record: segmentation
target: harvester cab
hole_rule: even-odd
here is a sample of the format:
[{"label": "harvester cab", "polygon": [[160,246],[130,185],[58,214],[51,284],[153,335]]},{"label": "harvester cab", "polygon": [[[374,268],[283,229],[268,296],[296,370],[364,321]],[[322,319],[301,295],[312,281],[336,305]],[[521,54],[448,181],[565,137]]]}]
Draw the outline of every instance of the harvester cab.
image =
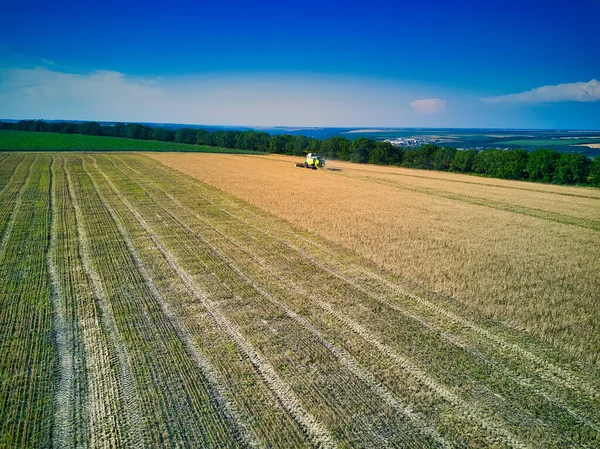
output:
[{"label": "harvester cab", "polygon": [[315,169],[324,167],[325,163],[325,160],[320,156],[315,153],[308,153],[305,160],[303,164],[296,164],[297,167],[302,167],[306,168]]}]

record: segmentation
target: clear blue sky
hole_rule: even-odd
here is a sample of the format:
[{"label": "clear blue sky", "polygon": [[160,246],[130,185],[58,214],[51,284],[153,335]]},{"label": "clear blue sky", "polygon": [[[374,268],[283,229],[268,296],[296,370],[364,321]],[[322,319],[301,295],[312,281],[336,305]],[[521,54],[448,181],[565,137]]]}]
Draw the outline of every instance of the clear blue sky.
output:
[{"label": "clear blue sky", "polygon": [[151,121],[238,125],[495,127],[600,129],[600,0],[546,1],[397,1],[207,2],[106,2],[11,2],[2,6],[0,18],[0,117]]}]

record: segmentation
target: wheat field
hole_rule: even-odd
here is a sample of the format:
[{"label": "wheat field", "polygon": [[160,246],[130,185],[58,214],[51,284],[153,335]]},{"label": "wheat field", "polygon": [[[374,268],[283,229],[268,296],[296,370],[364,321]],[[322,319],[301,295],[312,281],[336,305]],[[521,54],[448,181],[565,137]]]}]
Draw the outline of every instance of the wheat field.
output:
[{"label": "wheat field", "polygon": [[[181,159],[200,173],[220,163],[220,181],[263,201],[298,196],[300,205],[311,227],[293,224],[226,192],[144,156],[132,154],[48,153],[0,154],[0,448],[157,448],[531,448],[598,447],[600,440],[600,377],[596,365],[543,338],[540,326],[522,330],[508,319],[491,319],[486,311],[501,312],[500,304],[449,297],[397,273],[401,246],[417,235],[417,221],[406,220],[404,234],[391,237],[401,226],[386,229],[401,204],[423,220],[432,212],[446,213],[447,229],[436,228],[439,248],[453,221],[477,206],[456,203],[456,214],[446,198],[400,188],[382,183],[371,191],[345,166],[340,173],[285,169],[290,160],[274,158]],[[372,255],[360,255],[360,247],[380,234],[397,248],[385,255],[389,269]],[[356,242],[355,251],[321,236],[313,228],[333,224],[339,236]],[[249,175],[272,174],[270,194],[246,182]],[[367,233],[368,215],[361,215],[363,201],[377,198],[377,212]],[[517,214],[523,227],[541,218],[495,209],[500,216]],[[337,208],[331,202],[349,193],[357,198]],[[490,238],[499,233],[497,220],[483,215],[491,227]],[[355,221],[341,222],[341,214],[354,210]],[[439,264],[444,262],[442,251],[435,255]],[[422,236],[421,245],[433,245]]]}]

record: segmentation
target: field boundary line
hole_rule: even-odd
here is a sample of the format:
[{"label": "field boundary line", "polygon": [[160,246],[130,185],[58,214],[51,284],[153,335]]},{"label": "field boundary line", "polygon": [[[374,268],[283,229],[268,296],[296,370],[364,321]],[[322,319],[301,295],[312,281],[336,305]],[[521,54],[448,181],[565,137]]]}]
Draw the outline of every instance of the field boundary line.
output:
[{"label": "field boundary line", "polygon": [[[436,325],[425,321],[425,319],[406,311],[392,302],[382,299],[363,288],[343,275],[337,273],[332,269],[320,263],[310,255],[288,242],[279,238],[220,207],[204,195],[200,195],[201,198],[223,213],[236,219],[279,242],[285,246],[291,248],[320,268],[360,291],[369,297],[401,313],[410,319],[414,320],[426,328],[436,333],[454,345],[463,349],[489,366],[494,367],[505,373],[514,382],[528,389],[533,393],[562,409],[574,419],[595,430],[599,430],[598,424],[563,402],[543,387],[533,385],[512,374],[507,368],[499,367],[497,363],[488,359],[477,351],[466,349],[465,343],[458,338],[448,334]],[[182,204],[164,189],[151,180],[152,179],[144,175],[145,182],[153,185],[171,200],[206,225],[210,227],[250,256],[256,260],[256,256],[250,253],[201,217],[188,207]],[[550,373],[542,371],[534,367],[534,370],[541,380],[564,386],[565,381]],[[121,160],[124,166],[141,176],[141,172],[133,168],[125,161]],[[329,250],[309,240],[308,242],[331,254]],[[303,237],[296,234],[291,234],[305,241]],[[487,340],[496,345],[497,341]],[[573,390],[573,385],[565,384]],[[448,323],[455,323],[455,320],[449,320]],[[382,278],[377,280],[384,281]]]},{"label": "field boundary line", "polygon": [[292,389],[283,382],[272,366],[246,341],[234,324],[230,322],[195,281],[191,275],[183,269],[175,257],[165,247],[147,223],[129,202],[121,196],[122,201],[146,231],[167,262],[188,288],[206,309],[213,320],[221,330],[225,332],[248,358],[283,406],[300,425],[316,445],[323,448],[332,448],[336,447],[332,437],[322,424],[303,408]]},{"label": "field boundary line", "polygon": [[61,287],[56,267],[53,259],[58,256],[56,247],[57,239],[56,223],[58,212],[56,204],[55,181],[55,171],[54,167],[56,160],[52,157],[50,173],[50,208],[51,212],[50,229],[50,241],[47,253],[47,264],[51,282],[51,300],[53,305],[54,333],[58,355],[59,379],[55,397],[55,409],[54,420],[55,426],[52,436],[52,443],[54,448],[63,448],[74,447],[73,440],[74,431],[73,426],[74,376],[72,342],[70,338],[70,327],[67,317],[67,313],[65,305],[66,297]]},{"label": "field boundary line", "polygon": [[[508,349],[533,363],[542,365],[551,372],[555,382],[571,389],[580,390],[593,397],[597,397],[600,393],[592,386],[588,385],[585,381],[580,379],[574,374],[539,357],[515,343],[509,342],[465,318],[434,303],[410,292],[398,284],[390,282],[370,269],[359,266],[353,263],[356,269],[384,284],[388,288],[401,294],[454,322],[468,328],[504,349]],[[265,234],[293,249],[301,255],[312,261],[316,260],[296,246],[281,239],[255,225],[250,224],[244,219],[220,207],[202,194],[203,199],[219,210]],[[174,173],[193,185],[206,186],[202,182],[179,171],[167,167],[167,171]],[[317,247],[331,254],[329,250],[321,245],[291,231],[286,231],[309,244]],[[318,262],[318,266],[326,270],[335,276],[339,277],[335,271]],[[139,172],[129,166],[121,157],[117,158],[131,170],[139,174]],[[157,186],[161,191],[165,190]],[[341,280],[345,280],[342,276]]]},{"label": "field boundary line", "polygon": [[[250,447],[260,447],[257,438],[240,417],[239,411],[227,398],[227,394],[223,385],[224,381],[221,376],[210,363],[198,347],[185,327],[179,323],[175,314],[152,279],[133,244],[129,235],[115,211],[101,192],[95,180],[88,173],[95,190],[104,206],[115,223],[134,261],[135,267],[146,283],[152,295],[171,324],[178,337],[185,347],[187,353],[208,381],[208,391],[214,395],[214,399],[220,406],[228,420],[231,427],[237,435],[237,439],[242,441]],[[122,203],[127,207],[129,211],[143,227],[138,217],[132,212],[133,206],[124,197],[112,182],[97,165],[95,158],[91,157],[95,169],[103,176],[109,186]],[[156,244],[146,228],[143,228],[150,239]]]},{"label": "field boundary line", "polygon": [[[474,417],[473,414],[464,410],[469,410],[469,405],[432,379],[418,368],[414,367],[408,359],[398,354],[392,349],[383,344],[362,327],[360,333],[348,323],[350,323],[354,326],[360,326],[352,320],[348,318],[344,315],[336,311],[328,304],[326,305],[312,295],[307,293],[303,289],[293,282],[275,275],[275,277],[286,283],[295,291],[313,300],[316,304],[335,318],[343,323],[370,344],[393,360],[406,372],[418,381],[458,408],[462,414],[483,425],[494,433],[500,434],[508,440],[515,447],[525,448],[513,435],[506,431],[493,425],[485,419]],[[233,263],[209,242],[205,240],[201,234],[182,223],[188,230],[201,240],[236,273],[241,274],[242,278],[248,279]],[[228,238],[224,234],[217,230],[223,237]]]},{"label": "field boundary line", "polygon": [[[253,257],[259,265],[269,272],[270,275],[276,277],[282,284],[286,284],[297,293],[309,299],[322,308],[326,305],[326,311],[332,316],[345,324],[352,323],[356,323],[338,311],[328,303],[325,303],[313,294],[309,293],[296,283],[280,275],[273,273],[261,260]],[[596,431],[600,431],[598,425],[589,419],[578,414],[578,412],[542,391],[539,391],[532,386],[511,376],[510,379],[525,387],[532,389],[534,393],[545,399],[549,402],[563,409],[575,419]],[[354,324],[363,328],[364,332],[351,327],[350,328],[364,339],[375,346],[379,350],[387,355],[395,361],[399,357],[409,360],[391,348],[385,347],[380,348],[374,343],[379,341],[374,337],[368,336],[369,331],[365,329],[359,324]],[[459,347],[462,347],[462,342],[455,341],[453,336],[446,340]],[[487,361],[483,355],[472,355],[483,360],[494,367],[495,363]],[[465,414],[472,419],[481,421],[482,418],[473,417],[473,414]],[[469,409],[467,402],[458,398],[465,405],[465,409]],[[238,247],[252,257],[254,256],[238,245]],[[413,371],[404,369],[404,365],[401,365],[403,369],[413,375]],[[421,371],[419,367],[414,367],[415,372]],[[398,355],[392,356],[389,351],[393,352]],[[497,429],[493,425],[487,429]],[[426,380],[428,380],[427,374],[423,373]],[[495,394],[492,390],[487,389],[490,393]],[[511,434],[507,430],[507,436]],[[443,397],[451,402],[449,398]],[[490,423],[484,418],[485,422]],[[425,383],[426,387],[430,385]],[[527,414],[527,411],[522,412]]]},{"label": "field boundary line", "polygon": [[71,173],[65,168],[68,189],[75,212],[75,219],[82,263],[84,269],[90,282],[94,294],[102,311],[101,322],[108,331],[108,335],[117,355],[119,384],[125,404],[124,409],[129,427],[129,438],[127,443],[136,448],[144,448],[142,415],[137,394],[129,359],[122,344],[122,340],[115,322],[111,306],[105,296],[102,282],[91,261],[89,244],[86,230],[81,221],[82,213],[78,199],[73,192]]},{"label": "field boundary line", "polygon": [[[438,173],[441,175],[448,174],[465,176],[474,179],[481,179],[523,183],[529,187],[537,186],[560,187],[572,188],[580,187],[583,189],[594,189],[594,187],[588,186],[560,185],[523,180],[506,179],[491,177],[474,173],[467,173],[450,171],[434,170],[388,165],[362,164],[354,163],[357,167],[348,168],[345,170],[366,173],[371,173],[375,175],[387,175],[412,177],[430,180],[438,180],[464,184],[468,184],[518,190],[535,193],[552,194],[596,200],[600,200],[600,196],[595,196],[564,192],[548,191],[530,188],[513,186],[508,186],[497,184],[490,184],[478,183],[471,180],[465,181],[431,176],[427,176],[394,172],[384,172],[373,170],[369,170],[359,167],[364,165],[375,167],[408,170],[416,172],[427,172]],[[262,159],[270,161],[272,163],[289,166],[289,162],[281,159],[276,159],[270,156],[286,156],[279,154],[253,155],[237,154],[234,156],[245,157],[251,157],[254,159]],[[336,162],[347,163],[353,162],[334,159],[329,159]],[[148,156],[150,158],[166,166],[161,160]]]},{"label": "field boundary line", "polygon": [[[427,322],[426,318],[418,316],[408,311],[388,300],[384,298],[374,294],[345,277],[340,275],[340,279],[347,283],[368,297],[417,322],[427,329],[439,335],[443,339],[460,348],[489,366],[493,367],[502,372],[511,380],[564,410],[575,419],[599,432],[600,428],[597,424],[585,417],[559,399],[552,397],[551,393],[544,391],[528,382],[521,379],[513,373],[510,369],[500,365],[496,362],[490,360],[478,351],[468,348],[468,344],[460,337],[449,334],[437,325]],[[555,384],[557,383],[556,379],[549,378],[544,372],[535,372],[542,378]]]}]

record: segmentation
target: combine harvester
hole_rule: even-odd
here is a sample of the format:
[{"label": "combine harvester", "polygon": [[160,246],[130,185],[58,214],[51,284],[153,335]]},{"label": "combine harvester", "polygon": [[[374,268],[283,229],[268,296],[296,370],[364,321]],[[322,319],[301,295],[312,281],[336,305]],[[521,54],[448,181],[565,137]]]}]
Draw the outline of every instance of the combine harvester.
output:
[{"label": "combine harvester", "polygon": [[296,163],[295,165],[296,167],[307,168],[315,170],[318,168],[324,168],[325,163],[325,159],[315,153],[308,153],[304,162],[305,163]]}]

